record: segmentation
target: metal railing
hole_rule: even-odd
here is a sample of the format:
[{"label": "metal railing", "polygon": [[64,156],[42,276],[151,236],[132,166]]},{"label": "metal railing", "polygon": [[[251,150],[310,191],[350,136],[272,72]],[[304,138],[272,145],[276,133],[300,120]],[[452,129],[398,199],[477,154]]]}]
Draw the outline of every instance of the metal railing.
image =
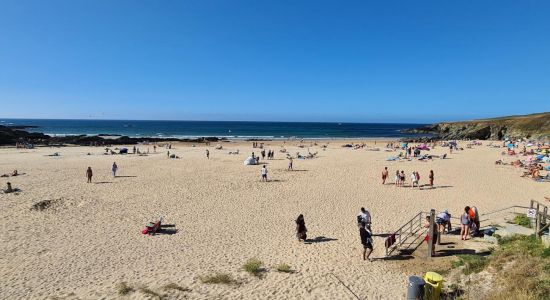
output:
[{"label": "metal railing", "polygon": [[398,249],[409,240],[409,238],[413,237],[425,229],[423,226],[423,220],[426,216],[431,214],[427,212],[420,212],[413,217],[398,229],[386,238],[386,256],[391,255],[394,251]]}]

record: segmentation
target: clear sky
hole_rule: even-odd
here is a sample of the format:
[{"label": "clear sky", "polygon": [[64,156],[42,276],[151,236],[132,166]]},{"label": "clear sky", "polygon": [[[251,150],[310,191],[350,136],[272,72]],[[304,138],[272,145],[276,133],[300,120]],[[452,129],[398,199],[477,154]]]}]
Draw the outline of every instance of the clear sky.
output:
[{"label": "clear sky", "polygon": [[323,1],[151,0],[0,0],[0,118],[74,118],[119,119],[325,121],[371,122],[429,122],[550,111],[550,1],[442,1]]}]

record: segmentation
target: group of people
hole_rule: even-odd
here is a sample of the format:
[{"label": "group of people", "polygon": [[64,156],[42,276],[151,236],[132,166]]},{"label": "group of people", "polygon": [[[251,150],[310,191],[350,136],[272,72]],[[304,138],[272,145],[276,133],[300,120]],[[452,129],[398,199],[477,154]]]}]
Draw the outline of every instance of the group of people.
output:
[{"label": "group of people", "polygon": [[[398,187],[405,187],[406,177],[405,173],[402,169],[401,171],[397,170],[395,174],[395,186]],[[420,173],[417,171],[413,171],[411,175],[410,174],[411,184],[412,189],[416,187],[420,188],[419,182],[420,180]],[[387,180],[389,175],[387,167],[386,166],[382,172],[382,185],[386,184],[386,180]],[[430,170],[428,177],[430,187],[433,188],[434,178],[434,174],[433,170]]]},{"label": "group of people", "polygon": [[[91,167],[89,166],[86,171],[87,184],[88,183],[92,183],[93,171]],[[118,165],[114,162],[111,169],[113,177],[116,177],[116,174],[118,170]]]},{"label": "group of people", "polygon": [[461,240],[467,240],[470,234],[474,236],[479,235],[480,225],[479,215],[478,210],[475,206],[469,207],[471,206],[466,206],[460,218],[461,226]]},{"label": "group of people", "polygon": [[[372,232],[371,225],[371,216],[368,210],[361,206],[360,212],[357,216],[357,223],[359,230],[359,234],[362,247],[362,254],[363,260],[373,261],[370,257],[373,251],[373,245],[374,245]],[[301,242],[305,242],[307,238],[307,230],[303,214],[300,214],[295,221],[296,225],[296,236],[297,240]]]}]

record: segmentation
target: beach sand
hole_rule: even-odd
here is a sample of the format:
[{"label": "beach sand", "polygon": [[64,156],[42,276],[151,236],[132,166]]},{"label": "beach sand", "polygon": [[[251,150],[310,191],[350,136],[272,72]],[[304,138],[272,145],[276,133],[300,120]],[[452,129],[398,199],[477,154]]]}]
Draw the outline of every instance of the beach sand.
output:
[{"label": "beach sand", "polygon": [[[543,202],[548,193],[548,185],[519,177],[520,171],[510,166],[494,165],[502,150],[483,146],[456,152],[444,160],[386,162],[393,153],[342,148],[343,141],[331,141],[326,152],[316,145],[309,150],[320,153],[316,159],[294,161],[294,172],[286,171],[288,162],[279,151],[282,141],[265,142],[267,148],[276,150],[275,160],[266,161],[270,182],[260,183],[260,166],[243,166],[243,161],[253,151],[251,143],[223,143],[223,151],[210,146],[210,160],[205,159],[205,145],[175,144],[171,151],[182,159],[168,159],[164,148],[147,156],[125,155],[103,155],[103,147],[79,147],[24,149],[0,148],[0,174],[16,169],[25,175],[0,179],[0,186],[5,187],[7,180],[22,191],[17,194],[0,194],[0,271],[3,280],[0,290],[0,299],[41,299],[57,297],[69,299],[118,299],[117,284],[124,282],[136,289],[123,299],[154,299],[145,289],[165,295],[169,299],[356,299],[337,277],[362,299],[404,299],[409,275],[422,275],[406,267],[410,262],[394,260],[363,261],[356,219],[360,207],[365,206],[372,214],[374,235],[392,232],[420,211],[449,209],[453,216],[458,216],[466,205],[476,205],[481,213],[512,205],[528,205],[531,198]],[[435,189],[396,188],[392,185],[381,185],[380,174],[385,165],[389,168],[391,183],[396,169],[405,170],[409,184],[411,171],[420,171],[422,184],[426,184],[429,170],[435,170]],[[178,233],[149,236],[140,233],[146,223],[164,215],[165,224],[175,224]],[[199,278],[216,272],[229,273],[240,283],[233,285],[204,284]],[[255,278],[241,269],[249,258],[261,259],[267,269],[262,278]],[[309,239],[320,238],[307,244],[296,241],[294,219],[304,213]],[[384,257],[384,238],[376,235],[373,258]],[[56,200],[51,207],[42,211],[31,210],[32,205],[42,200]],[[296,273],[278,273],[274,267],[282,263],[289,264]],[[290,153],[308,153],[293,141],[285,146]],[[85,171],[90,165],[94,172],[93,184],[86,184]],[[191,291],[163,290],[171,282]],[[111,164],[116,161],[119,167],[117,179],[110,176]],[[448,149],[437,147],[431,154],[448,153]],[[226,154],[239,148],[240,155]],[[61,153],[58,157],[45,156],[55,152]],[[422,264],[422,258],[413,258],[417,264]]]}]

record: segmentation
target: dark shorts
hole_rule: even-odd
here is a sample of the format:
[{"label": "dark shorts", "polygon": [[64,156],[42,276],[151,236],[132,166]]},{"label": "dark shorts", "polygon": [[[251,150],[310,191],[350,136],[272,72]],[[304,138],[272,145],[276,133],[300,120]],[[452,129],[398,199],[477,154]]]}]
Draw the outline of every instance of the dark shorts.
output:
[{"label": "dark shorts", "polygon": [[373,247],[372,243],[365,243],[367,244],[362,244],[365,250],[366,249],[371,249],[372,251]]},{"label": "dark shorts", "polygon": [[267,178],[267,174],[262,174],[262,178]]}]

